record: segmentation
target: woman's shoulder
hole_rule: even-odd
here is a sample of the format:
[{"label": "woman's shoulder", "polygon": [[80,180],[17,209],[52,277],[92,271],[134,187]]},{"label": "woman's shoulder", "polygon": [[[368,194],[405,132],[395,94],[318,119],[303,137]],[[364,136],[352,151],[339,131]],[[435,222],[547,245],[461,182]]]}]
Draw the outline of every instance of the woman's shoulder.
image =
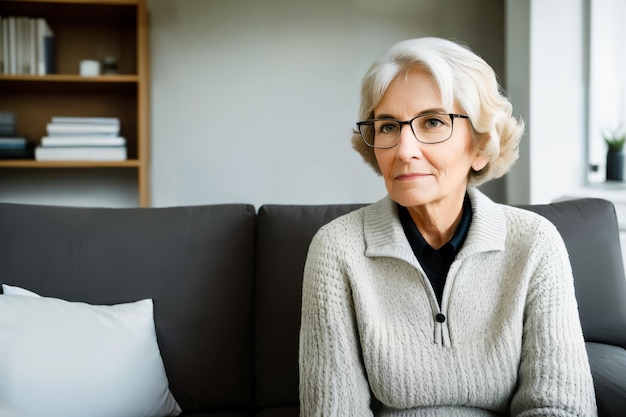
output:
[{"label": "woman's shoulder", "polygon": [[509,223],[514,227],[532,230],[542,231],[547,230],[556,231],[556,228],[552,222],[545,217],[535,212],[521,206],[502,205],[504,211]]},{"label": "woman's shoulder", "polygon": [[536,213],[521,206],[517,206],[499,203],[495,202],[488,197],[477,190],[473,188],[470,192],[474,209],[478,211],[478,216],[492,226],[496,224],[500,224],[503,220],[509,232],[513,231],[519,233],[525,231],[532,232],[538,230],[556,230],[553,224],[546,218]]},{"label": "woman's shoulder", "polygon": [[495,202],[479,192],[474,191],[471,195],[473,198],[472,203],[475,211],[473,219],[476,223],[477,233],[492,238],[502,239],[503,244],[506,241],[510,243],[514,241],[518,244],[535,245],[541,241],[554,243],[561,240],[560,234],[554,225],[546,218],[521,206],[508,205]]},{"label": "woman's shoulder", "polygon": [[391,200],[387,197],[376,202],[363,206],[347,213],[337,217],[323,225],[316,233],[314,239],[328,239],[345,242],[352,240],[362,241],[365,233],[365,226],[368,218],[377,217],[383,212],[387,212],[393,209]]},{"label": "woman's shoulder", "polygon": [[516,245],[522,245],[531,248],[544,248],[541,250],[553,253],[560,252],[565,253],[565,245],[561,235],[555,225],[544,216],[522,207],[510,206],[505,206],[504,209],[507,219],[507,234],[514,240]]},{"label": "woman's shoulder", "polygon": [[338,234],[340,235],[362,229],[364,211],[369,206],[364,206],[341,215],[331,220],[320,227],[316,234],[317,235],[321,234],[332,235]]}]

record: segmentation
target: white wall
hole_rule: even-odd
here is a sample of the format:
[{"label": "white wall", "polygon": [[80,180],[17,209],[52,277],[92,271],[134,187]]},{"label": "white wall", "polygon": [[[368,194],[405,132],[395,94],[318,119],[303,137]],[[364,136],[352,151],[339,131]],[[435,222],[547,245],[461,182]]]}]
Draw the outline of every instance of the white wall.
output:
[{"label": "white wall", "polygon": [[547,203],[561,197],[584,183],[586,174],[585,149],[586,137],[585,58],[584,21],[584,0],[507,0],[507,54],[507,82],[514,107],[528,123],[520,158],[513,171],[507,177],[507,199],[509,203]]},{"label": "white wall", "polygon": [[154,206],[243,202],[259,205],[265,203],[319,204],[375,201],[385,194],[384,184],[350,147],[350,135],[357,116],[360,80],[372,61],[390,45],[405,38],[427,35],[455,37],[468,43],[500,70],[503,62],[503,9],[499,0],[450,1],[445,4],[428,0],[397,0],[383,3],[373,0],[311,1],[270,0],[260,1],[230,0],[151,0],[152,114],[152,191]]}]

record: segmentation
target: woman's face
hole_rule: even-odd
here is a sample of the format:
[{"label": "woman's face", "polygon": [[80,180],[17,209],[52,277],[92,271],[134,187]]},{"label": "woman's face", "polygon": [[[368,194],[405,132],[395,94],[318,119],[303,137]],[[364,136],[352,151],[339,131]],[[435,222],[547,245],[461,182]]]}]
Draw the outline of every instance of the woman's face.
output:
[{"label": "woman's face", "polygon": [[[480,171],[486,164],[486,159],[478,155],[471,138],[471,126],[469,120],[456,118],[453,122],[453,134],[447,141],[434,144],[425,144],[417,141],[409,125],[402,125],[398,146],[388,149],[375,149],[375,155],[390,197],[402,206],[411,207],[439,208],[456,207],[463,198],[466,190],[470,168]],[[402,72],[392,81],[379,104],[374,109],[374,118],[388,117],[402,121],[409,120],[425,112],[464,113],[457,105],[452,109],[444,108],[438,88],[430,74],[420,67],[413,67],[407,72]]]}]

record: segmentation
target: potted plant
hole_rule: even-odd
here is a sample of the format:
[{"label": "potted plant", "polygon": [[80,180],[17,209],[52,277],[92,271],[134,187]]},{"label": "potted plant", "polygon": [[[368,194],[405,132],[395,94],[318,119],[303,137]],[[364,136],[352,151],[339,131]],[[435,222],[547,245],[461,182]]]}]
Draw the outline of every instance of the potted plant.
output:
[{"label": "potted plant", "polygon": [[606,132],[603,135],[604,140],[607,145],[606,168],[606,181],[624,181],[624,147],[626,143],[626,133],[621,127],[614,130]]}]

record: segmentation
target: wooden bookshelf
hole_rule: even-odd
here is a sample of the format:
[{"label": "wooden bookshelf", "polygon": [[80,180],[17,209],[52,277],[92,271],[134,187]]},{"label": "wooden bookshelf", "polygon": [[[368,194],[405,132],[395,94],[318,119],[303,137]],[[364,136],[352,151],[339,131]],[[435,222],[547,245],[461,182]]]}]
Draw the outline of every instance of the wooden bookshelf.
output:
[{"label": "wooden bookshelf", "polygon": [[[55,36],[55,50],[56,70],[54,74],[40,76],[0,74],[0,111],[9,111],[15,113],[17,133],[37,143],[46,135],[46,125],[53,116],[67,116],[118,117],[121,122],[120,136],[126,137],[128,160],[119,162],[65,161],[0,160],[0,168],[23,169],[50,168],[60,169],[83,168],[135,169],[137,173],[138,206],[150,206],[149,180],[150,156],[149,63],[149,36],[147,6],[144,0],[0,0],[0,16],[24,16],[45,18]],[[79,75],[80,61],[86,59],[102,60],[106,55],[117,58],[117,74],[85,77]]]}]

